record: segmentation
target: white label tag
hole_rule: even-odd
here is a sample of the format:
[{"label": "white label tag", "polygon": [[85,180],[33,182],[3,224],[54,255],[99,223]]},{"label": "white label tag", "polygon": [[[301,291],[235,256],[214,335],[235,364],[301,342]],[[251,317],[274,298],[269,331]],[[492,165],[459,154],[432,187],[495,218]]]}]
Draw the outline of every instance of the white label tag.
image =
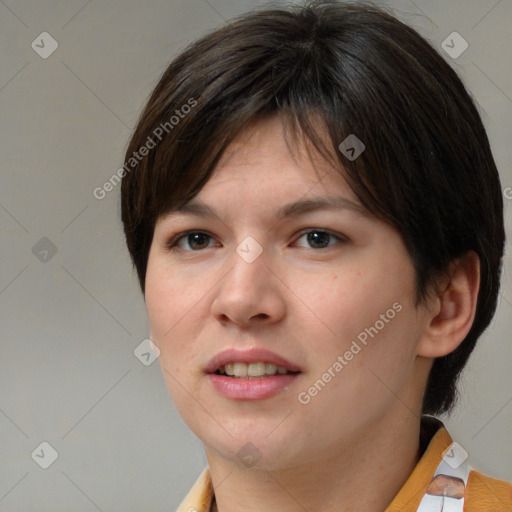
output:
[{"label": "white label tag", "polygon": [[438,467],[424,497],[419,506],[416,512],[463,512],[467,482],[471,468],[466,461],[468,454],[459,444],[454,442],[443,452],[443,458]]}]

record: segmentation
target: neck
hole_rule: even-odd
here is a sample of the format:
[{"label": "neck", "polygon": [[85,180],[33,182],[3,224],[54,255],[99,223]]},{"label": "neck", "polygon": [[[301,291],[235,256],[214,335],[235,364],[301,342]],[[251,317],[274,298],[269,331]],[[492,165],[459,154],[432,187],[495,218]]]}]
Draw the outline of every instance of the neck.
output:
[{"label": "neck", "polygon": [[407,479],[420,458],[419,439],[420,420],[401,404],[397,404],[397,409],[402,409],[401,414],[391,411],[359,435],[357,439],[352,439],[330,457],[313,463],[268,471],[243,468],[229,460],[224,459],[210,449],[206,449],[217,505],[219,512],[238,512],[242,503],[245,511],[256,512],[274,510],[282,512],[295,512],[307,510],[335,510],[339,512],[382,512],[388,506]]}]

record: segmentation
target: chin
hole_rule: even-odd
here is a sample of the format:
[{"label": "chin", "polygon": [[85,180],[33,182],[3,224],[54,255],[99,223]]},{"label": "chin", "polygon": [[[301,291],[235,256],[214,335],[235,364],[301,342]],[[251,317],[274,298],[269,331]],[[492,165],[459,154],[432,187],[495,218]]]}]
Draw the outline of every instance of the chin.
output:
[{"label": "chin", "polygon": [[[298,435],[288,431],[272,432],[276,427],[276,421],[270,427],[262,429],[259,425],[257,430],[252,431],[245,425],[239,425],[237,432],[227,429],[232,437],[216,424],[216,430],[200,428],[194,432],[204,444],[209,457],[224,459],[227,463],[236,465],[243,469],[248,469],[266,471],[284,470],[304,463],[308,456],[312,458],[314,453],[306,453],[303,449],[304,440],[299,439]],[[307,447],[306,452],[310,451],[312,447]]]},{"label": "chin", "polygon": [[207,448],[207,452],[210,457],[220,457],[230,464],[238,466],[241,470],[268,471],[284,470],[298,465],[302,458],[299,453],[290,453],[286,450],[280,449],[270,443],[263,447],[260,442],[255,444],[252,440],[239,443],[232,443],[229,445],[210,444]]}]

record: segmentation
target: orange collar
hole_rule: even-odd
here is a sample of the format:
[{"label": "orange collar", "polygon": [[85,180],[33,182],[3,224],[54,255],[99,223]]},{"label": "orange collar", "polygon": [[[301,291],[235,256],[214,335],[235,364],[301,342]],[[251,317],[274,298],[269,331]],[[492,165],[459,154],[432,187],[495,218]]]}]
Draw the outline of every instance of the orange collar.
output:
[{"label": "orange collar", "polygon": [[[428,416],[422,416],[421,423],[420,450],[423,454],[416,466],[385,512],[415,512],[418,507],[430,484],[447,448],[453,443],[452,438],[443,425],[438,419]],[[464,506],[464,511],[473,512],[484,510],[491,510],[495,512],[510,512],[512,508],[512,484],[491,478],[471,470],[466,493],[466,502]],[[213,486],[208,466],[203,471],[188,494],[178,508],[176,512],[189,512],[193,509],[197,512],[210,512],[214,496]]]}]

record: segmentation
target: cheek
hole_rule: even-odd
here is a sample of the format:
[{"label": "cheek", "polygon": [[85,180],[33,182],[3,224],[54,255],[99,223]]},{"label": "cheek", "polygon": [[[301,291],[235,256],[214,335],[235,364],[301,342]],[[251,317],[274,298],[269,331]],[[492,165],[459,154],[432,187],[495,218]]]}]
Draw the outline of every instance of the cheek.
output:
[{"label": "cheek", "polygon": [[171,301],[173,295],[172,290],[165,282],[163,278],[159,279],[149,272],[146,279],[145,298],[146,308],[150,325],[153,341],[160,345],[165,337],[165,333],[173,326],[175,317],[177,313],[176,308],[177,301]]},{"label": "cheek", "polygon": [[195,301],[184,292],[190,289],[190,283],[185,287],[183,283],[166,275],[163,269],[160,273],[155,266],[148,265],[145,299],[151,333],[151,339],[160,348],[159,362],[164,380],[170,395],[181,415],[190,407],[190,395],[183,390],[194,393],[194,383],[190,369],[194,359],[193,348],[194,333],[187,330],[191,326],[185,321],[187,312],[190,312]]},{"label": "cheek", "polygon": [[174,271],[162,259],[149,257],[145,290],[145,301],[152,334],[156,340],[165,341],[177,329],[180,320],[186,313],[191,311],[198,300],[194,293],[196,289],[193,278],[188,279]]},{"label": "cheek", "polygon": [[[410,282],[413,278],[407,271],[395,268],[358,265],[324,275],[314,274],[302,274],[292,278],[290,286],[298,300],[293,301],[296,312],[302,319],[304,328],[316,329],[320,339],[324,339],[326,343],[336,349],[341,349],[368,328],[374,333],[376,321],[378,331],[389,331],[389,325],[400,323],[398,309],[410,301]],[[383,321],[380,315],[384,315]]]},{"label": "cheek", "polygon": [[193,288],[190,283],[185,284],[184,280],[172,275],[164,265],[159,265],[155,262],[150,260],[146,277],[145,300],[150,327],[152,341],[161,349],[159,358],[165,378],[169,385],[173,386],[173,378],[182,379],[185,373],[185,368],[189,367],[192,358],[191,347],[194,333],[187,330],[191,325],[184,321],[198,300],[189,294]]},{"label": "cheek", "polygon": [[307,386],[330,370],[338,376],[332,379],[329,392],[324,395],[325,399],[345,404],[348,409],[358,410],[367,408],[372,403],[378,408],[387,404],[392,395],[388,389],[399,389],[411,371],[415,356],[415,342],[417,326],[417,319],[411,292],[414,282],[414,270],[402,262],[392,261],[383,257],[380,262],[362,262],[327,276],[322,281],[315,275],[301,281],[301,286],[297,291],[298,296],[307,298],[306,303],[316,315],[304,308],[300,308],[308,314],[307,322],[302,322],[304,342],[314,342],[315,350],[310,353],[311,371]]}]

